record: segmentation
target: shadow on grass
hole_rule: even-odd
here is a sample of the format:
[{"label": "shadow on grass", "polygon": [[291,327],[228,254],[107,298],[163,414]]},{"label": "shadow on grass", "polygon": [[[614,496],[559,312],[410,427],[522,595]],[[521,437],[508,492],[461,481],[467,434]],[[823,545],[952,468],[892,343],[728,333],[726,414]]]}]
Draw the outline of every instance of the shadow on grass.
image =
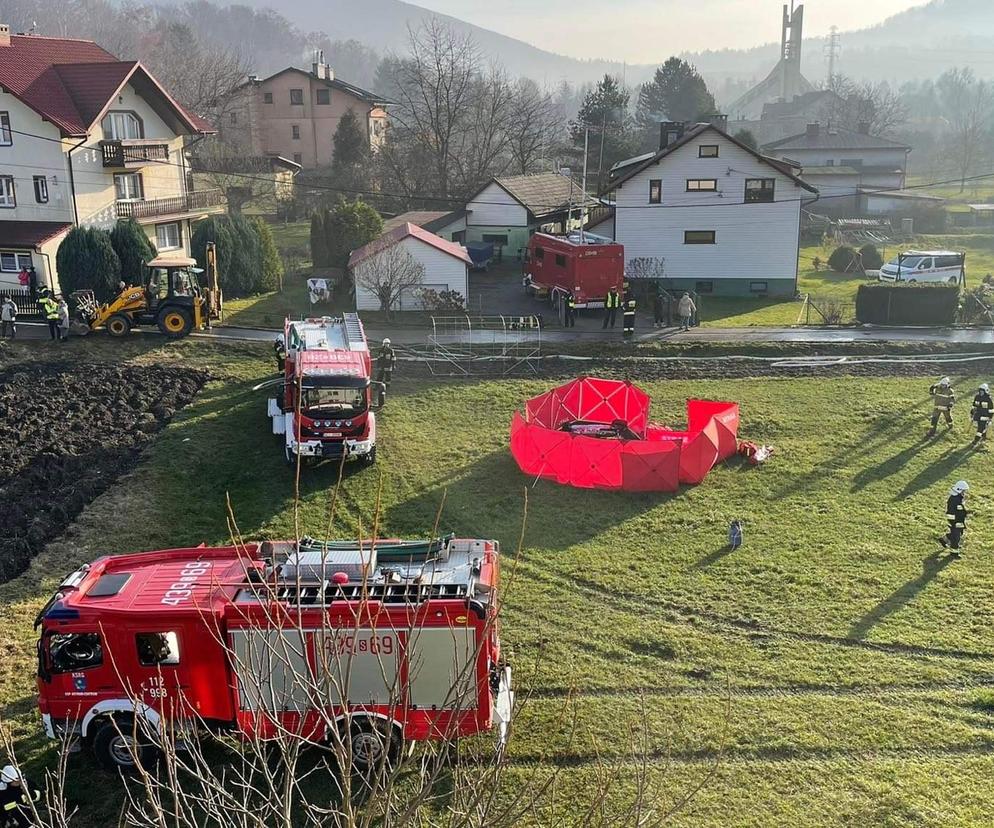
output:
[{"label": "shadow on grass", "polygon": [[690,568],[692,570],[701,570],[706,569],[730,555],[735,551],[731,546],[726,545],[718,549],[707,554],[694,563]]},{"label": "shadow on grass", "polygon": [[508,450],[499,450],[484,456],[470,465],[434,481],[432,485],[407,500],[387,507],[387,523],[394,528],[408,526],[423,533],[426,518],[437,513],[445,498],[439,529],[469,536],[496,537],[495,527],[501,527],[505,541],[517,540],[526,489],[529,515],[525,541],[526,546],[561,550],[589,540],[611,528],[644,513],[658,505],[682,496],[684,490],[668,493],[636,493],[574,488],[522,475]]},{"label": "shadow on grass", "polygon": [[875,465],[866,467],[854,477],[851,491],[856,492],[873,483],[878,482],[898,472],[928,444],[928,438],[923,435],[917,442],[903,449],[896,454]]},{"label": "shadow on grass", "polygon": [[904,584],[880,602],[852,626],[847,635],[848,638],[863,640],[872,629],[892,614],[900,610],[909,603],[937,577],[939,573],[956,559],[952,556],[933,552],[922,560],[922,571],[920,575]]},{"label": "shadow on grass", "polygon": [[894,501],[898,502],[947,478],[975,450],[971,444],[957,448],[950,448],[934,462],[927,465],[900,490],[894,497]]}]

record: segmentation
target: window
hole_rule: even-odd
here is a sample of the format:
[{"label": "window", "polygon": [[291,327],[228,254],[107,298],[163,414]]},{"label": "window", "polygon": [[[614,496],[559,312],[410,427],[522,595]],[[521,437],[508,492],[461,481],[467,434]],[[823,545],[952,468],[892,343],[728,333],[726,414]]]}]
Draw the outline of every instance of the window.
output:
[{"label": "window", "polygon": [[143,186],[142,175],[139,173],[124,173],[114,175],[116,200],[121,201],[134,201],[143,199]]},{"label": "window", "polygon": [[662,185],[662,181],[659,179],[653,179],[649,181],[649,204],[661,204]]},{"label": "window", "polygon": [[566,268],[566,260],[565,256],[560,254],[555,254],[555,263],[557,267]]},{"label": "window", "polygon": [[941,256],[936,258],[935,263],[936,267],[941,268],[960,267],[962,263],[960,255],[949,255],[947,256]]},{"label": "window", "polygon": [[774,195],[775,179],[746,179],[745,184],[744,199],[745,203],[765,203],[774,201]]},{"label": "window", "polygon": [[23,268],[30,268],[32,264],[32,256],[28,253],[20,253],[12,251],[0,251],[0,271],[14,273],[18,272]]},{"label": "window", "polygon": [[136,646],[139,662],[142,666],[153,667],[161,665],[175,665],[179,663],[179,649],[177,636],[175,632],[160,632],[158,633],[140,633],[136,635]]},{"label": "window", "polygon": [[330,90],[326,88],[316,89],[316,104],[321,105],[330,105]]},{"label": "window", "polygon": [[300,153],[294,153],[293,156],[293,161],[297,164],[302,164],[302,154]]},{"label": "window", "polygon": [[142,121],[133,112],[109,112],[101,122],[105,140],[116,140],[137,139],[144,138]]},{"label": "window", "polygon": [[719,157],[719,145],[699,145],[699,158],[715,158]]},{"label": "window", "polygon": [[156,225],[156,245],[159,250],[174,248],[180,248],[182,245],[181,225],[177,222],[161,224]]},{"label": "window", "polygon": [[290,105],[303,105],[304,102],[303,97],[303,89],[290,89]]},{"label": "window", "polygon": [[716,240],[716,233],[712,230],[689,230],[684,232],[684,244],[715,244]]},{"label": "window", "polygon": [[53,633],[48,639],[48,649],[52,672],[57,673],[75,672],[99,666],[103,663],[102,645],[98,633]]},{"label": "window", "polygon": [[274,100],[273,93],[271,92],[263,92],[263,100],[264,104],[273,104]]},{"label": "window", "polygon": [[229,118],[230,124],[234,125],[237,124],[238,120],[237,112],[230,112]]},{"label": "window", "polygon": [[46,203],[49,201],[47,177],[43,176],[33,176],[33,182],[35,198],[37,203]]},{"label": "window", "polygon": [[834,159],[828,159],[825,164],[826,166],[831,167],[835,166],[835,162]]},{"label": "window", "polygon": [[708,294],[713,293],[713,281],[698,281],[695,285],[695,291],[699,294]]},{"label": "window", "polygon": [[300,140],[300,129],[299,125],[292,125],[291,129],[292,131],[292,140]]},{"label": "window", "polygon": [[16,199],[14,181],[13,176],[4,175],[0,177],[0,208],[12,208],[16,207]]},{"label": "window", "polygon": [[766,293],[768,289],[768,281],[751,281],[749,287],[750,293]]},{"label": "window", "polygon": [[535,247],[535,258],[539,260],[544,260],[544,249],[540,247]]},{"label": "window", "polygon": [[710,191],[712,192],[717,191],[717,179],[688,179],[686,182],[686,190],[689,192]]},{"label": "window", "polygon": [[10,124],[9,112],[4,111],[0,113],[0,146],[10,146],[12,143],[12,134]]},{"label": "window", "polygon": [[508,234],[482,234],[482,241],[492,243],[496,245],[508,245]]}]

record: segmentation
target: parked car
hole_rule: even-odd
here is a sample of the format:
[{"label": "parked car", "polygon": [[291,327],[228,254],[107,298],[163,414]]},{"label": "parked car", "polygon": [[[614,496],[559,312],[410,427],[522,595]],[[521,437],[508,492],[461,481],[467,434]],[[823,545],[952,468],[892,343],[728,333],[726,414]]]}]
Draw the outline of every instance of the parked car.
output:
[{"label": "parked car", "polygon": [[917,282],[961,284],[965,278],[965,254],[951,251],[908,251],[899,255],[883,266],[879,272],[879,281],[904,282],[913,283]]}]

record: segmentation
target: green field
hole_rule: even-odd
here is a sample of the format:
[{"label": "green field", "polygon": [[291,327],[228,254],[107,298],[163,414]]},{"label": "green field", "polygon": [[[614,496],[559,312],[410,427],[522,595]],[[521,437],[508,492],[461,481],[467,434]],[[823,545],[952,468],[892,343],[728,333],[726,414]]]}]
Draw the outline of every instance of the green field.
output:
[{"label": "green field", "polygon": [[[714,470],[702,485],[672,494],[628,495],[575,490],[522,477],[507,452],[509,416],[524,398],[552,385],[547,381],[413,381],[400,375],[382,417],[379,462],[345,480],[332,532],[346,536],[372,521],[377,490],[382,487],[382,534],[424,536],[444,501],[441,529],[500,539],[506,556],[503,639],[513,658],[523,708],[516,724],[504,794],[554,773],[556,780],[522,825],[578,825],[597,781],[614,768],[604,814],[619,813],[641,781],[657,815],[703,781],[703,787],[672,819],[680,826],[989,825],[994,793],[986,779],[994,772],[994,566],[986,534],[994,515],[988,449],[969,450],[964,407],[959,408],[956,432],[925,443],[926,378],[790,378],[650,382],[655,419],[679,425],[687,396],[740,400],[744,437],[776,446],[772,461],[757,469],[732,461]],[[0,672],[0,710],[35,766],[52,761],[33,708],[34,636],[30,621],[61,575],[102,553],[227,541],[226,494],[244,537],[275,538],[293,536],[293,483],[264,416],[264,400],[249,387],[270,369],[265,347],[213,346],[188,342],[151,348],[127,342],[127,358],[208,366],[216,379],[156,440],[141,467],[88,507],[66,536],[50,546],[27,574],[1,588],[4,658]],[[113,783],[82,758],[72,760],[73,791],[84,828],[113,824],[119,804]],[[973,518],[961,562],[937,554],[946,489],[961,476],[971,481]],[[301,532],[325,535],[335,468],[305,472],[300,505]],[[745,521],[745,546],[732,554],[724,546],[730,519]],[[28,348],[0,351],[7,364],[31,358]],[[967,374],[953,377],[962,395],[979,379]],[[524,549],[514,553],[528,496]]]}]

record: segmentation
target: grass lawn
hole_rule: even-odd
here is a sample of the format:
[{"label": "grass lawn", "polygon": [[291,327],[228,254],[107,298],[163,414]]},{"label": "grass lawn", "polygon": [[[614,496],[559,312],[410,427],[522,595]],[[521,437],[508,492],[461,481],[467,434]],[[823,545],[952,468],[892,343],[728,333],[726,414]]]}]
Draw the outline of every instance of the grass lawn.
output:
[{"label": "grass lawn", "polygon": [[[347,477],[332,531],[348,537],[359,518],[368,527],[381,486],[383,534],[424,536],[444,500],[441,529],[500,539],[506,556],[503,640],[511,652],[524,705],[513,736],[505,795],[543,775],[557,774],[556,784],[521,825],[576,825],[607,759],[617,775],[604,809],[616,813],[633,793],[644,769],[631,759],[633,740],[646,761],[644,781],[655,808],[667,809],[701,779],[709,781],[672,821],[681,826],[957,825],[986,823],[994,805],[994,715],[990,688],[994,649],[994,564],[984,539],[994,514],[989,452],[969,450],[964,406],[957,409],[957,431],[924,442],[927,379],[853,378],[768,379],[649,382],[656,420],[680,424],[688,395],[741,401],[743,437],[775,444],[776,455],[760,469],[730,462],[714,470],[702,485],[672,494],[618,494],[576,490],[523,478],[507,452],[507,429],[513,409],[551,383],[519,380],[414,381],[400,375],[381,419],[378,465]],[[207,366],[218,378],[156,439],[143,466],[87,508],[67,535],[49,547],[24,577],[0,587],[4,660],[0,670],[0,708],[35,764],[53,761],[33,711],[34,615],[62,574],[103,553],[228,540],[224,495],[229,495],[243,536],[274,539],[293,535],[292,478],[268,429],[263,398],[249,387],[270,370],[268,348],[245,345],[225,348],[189,341],[152,347],[127,342],[125,358]],[[947,488],[959,477],[971,480],[973,513],[965,558],[954,563],[936,553]],[[83,828],[114,823],[116,786],[79,757],[72,764]],[[324,535],[335,469],[321,468],[304,473],[300,531]],[[725,549],[726,527],[733,517],[745,521],[745,544],[733,554]],[[514,555],[528,495],[524,550]],[[963,395],[979,377],[955,375]],[[30,350],[17,346],[6,360],[27,360]]]}]

